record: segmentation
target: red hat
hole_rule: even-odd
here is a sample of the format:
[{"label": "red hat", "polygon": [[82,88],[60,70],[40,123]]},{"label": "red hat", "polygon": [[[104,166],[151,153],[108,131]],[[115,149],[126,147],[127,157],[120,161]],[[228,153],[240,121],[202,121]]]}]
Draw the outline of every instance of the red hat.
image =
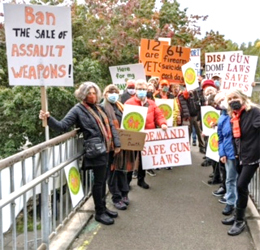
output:
[{"label": "red hat", "polygon": [[133,80],[128,80],[126,84],[128,88],[129,87],[135,87],[135,81]]},{"label": "red hat", "polygon": [[167,85],[168,87],[169,83],[168,80],[164,79],[163,78],[160,82],[161,87],[163,85]]},{"label": "red hat", "polygon": [[216,87],[214,81],[210,79],[206,79],[208,80],[204,80],[202,83],[202,89],[206,89],[205,88],[210,86],[211,87],[217,88]]}]

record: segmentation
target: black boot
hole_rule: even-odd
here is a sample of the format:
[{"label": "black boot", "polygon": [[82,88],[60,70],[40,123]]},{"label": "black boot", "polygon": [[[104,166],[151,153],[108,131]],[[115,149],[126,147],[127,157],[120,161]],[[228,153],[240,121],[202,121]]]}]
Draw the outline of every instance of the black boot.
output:
[{"label": "black boot", "polygon": [[107,213],[103,213],[99,215],[100,214],[97,214],[95,216],[95,220],[105,225],[110,225],[114,223],[113,217],[112,219],[109,215],[105,214]]},{"label": "black boot", "polygon": [[223,223],[221,224],[228,225],[233,225],[236,219],[236,217],[234,214],[232,217],[226,218],[221,221]]},{"label": "black boot", "polygon": [[240,208],[236,208],[236,219],[233,225],[229,231],[228,230],[228,235],[233,236],[239,235],[244,229],[246,225],[244,218],[245,216],[245,209]]},{"label": "black boot", "polygon": [[105,213],[112,218],[114,218],[118,217],[118,213],[115,211],[110,210],[107,208],[106,207]]}]

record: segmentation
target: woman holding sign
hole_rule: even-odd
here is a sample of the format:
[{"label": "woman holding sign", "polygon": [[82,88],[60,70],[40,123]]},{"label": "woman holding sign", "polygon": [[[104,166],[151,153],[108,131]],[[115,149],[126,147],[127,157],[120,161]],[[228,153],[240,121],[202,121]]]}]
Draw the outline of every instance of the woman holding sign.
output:
[{"label": "woman holding sign", "polygon": [[249,190],[248,192],[248,186],[258,167],[260,162],[260,111],[259,107],[251,102],[246,95],[243,94],[241,90],[234,89],[227,92],[227,99],[229,107],[229,113],[231,117],[232,130],[237,152],[236,151],[240,164],[238,167],[237,191],[238,197],[236,204],[236,211],[235,216],[231,217],[226,224],[234,224],[228,232],[230,236],[239,235],[243,231],[246,225],[245,222],[245,211],[247,206]]},{"label": "woman holding sign", "polygon": [[50,116],[49,112],[40,111],[39,119],[47,119],[48,125],[53,129],[60,131],[68,131],[73,126],[79,127],[81,132],[83,133],[84,140],[84,144],[86,155],[83,161],[86,168],[93,168],[94,180],[92,191],[93,198],[95,205],[95,213],[96,211],[95,220],[106,225],[110,225],[114,223],[113,218],[117,217],[117,212],[110,211],[106,208],[105,201],[106,178],[108,157],[108,153],[110,150],[112,141],[113,141],[115,154],[120,153],[120,143],[118,134],[112,122],[108,118],[104,110],[98,104],[101,98],[101,92],[98,86],[92,82],[85,82],[79,86],[75,93],[76,98],[81,101],[73,107],[61,121],[57,121],[54,117]]},{"label": "woman holding sign", "polygon": [[[138,80],[137,79],[135,88],[136,90],[136,95],[127,101],[126,102],[125,104],[148,107],[148,111],[145,124],[145,129],[153,129],[157,127],[161,127],[164,130],[168,129],[167,128],[167,122],[164,117],[161,111],[157,106],[154,101],[147,99],[147,84],[145,80]],[[142,169],[142,162],[141,160],[139,161],[138,174],[138,180],[137,185],[145,189],[149,189],[149,185],[145,182],[145,175],[146,171]],[[141,159],[141,152],[139,151],[138,153],[140,158],[139,159]]]}]

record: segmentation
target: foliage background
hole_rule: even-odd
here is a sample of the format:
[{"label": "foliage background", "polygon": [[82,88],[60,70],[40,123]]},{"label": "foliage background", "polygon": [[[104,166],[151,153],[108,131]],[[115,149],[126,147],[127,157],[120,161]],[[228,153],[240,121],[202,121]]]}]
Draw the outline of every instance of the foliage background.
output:
[{"label": "foliage background", "polygon": [[[86,80],[96,82],[102,89],[111,82],[108,66],[138,63],[138,48],[141,38],[154,39],[161,37],[170,37],[173,45],[185,46],[195,48],[201,48],[203,65],[205,52],[244,50],[244,54],[260,56],[260,39],[253,44],[243,44],[239,47],[235,42],[226,39],[217,31],[210,30],[203,39],[198,39],[196,35],[200,35],[200,28],[197,24],[198,20],[207,21],[207,16],[201,16],[195,15],[187,16],[186,9],[181,10],[178,1],[163,0],[160,11],[155,11],[155,0],[122,0],[120,5],[116,0],[86,0],[84,5],[77,4],[77,1],[70,1],[71,10],[73,41],[74,88],[53,87],[47,88],[48,103],[49,109],[54,117],[61,119],[76,102],[73,93],[80,83]],[[24,145],[33,146],[45,140],[45,131],[38,116],[41,107],[40,98],[40,87],[33,87],[9,86],[8,78],[5,37],[4,24],[0,24],[0,135],[0,158],[9,156],[23,149]],[[69,1],[57,0],[33,0],[32,4],[65,5]],[[256,80],[260,79],[260,59],[258,61]],[[57,136],[58,132],[50,131],[50,138]],[[258,95],[254,95],[255,100],[259,101]]]}]

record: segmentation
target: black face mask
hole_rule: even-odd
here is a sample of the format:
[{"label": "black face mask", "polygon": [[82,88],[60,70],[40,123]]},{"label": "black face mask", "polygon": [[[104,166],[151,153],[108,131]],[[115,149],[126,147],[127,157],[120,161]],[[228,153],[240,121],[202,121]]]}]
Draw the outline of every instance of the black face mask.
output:
[{"label": "black face mask", "polygon": [[153,92],[147,92],[147,98],[152,98],[153,96]]},{"label": "black face mask", "polygon": [[230,103],[229,102],[230,107],[234,110],[240,110],[242,106],[243,105],[239,102],[241,101],[234,101]]}]

